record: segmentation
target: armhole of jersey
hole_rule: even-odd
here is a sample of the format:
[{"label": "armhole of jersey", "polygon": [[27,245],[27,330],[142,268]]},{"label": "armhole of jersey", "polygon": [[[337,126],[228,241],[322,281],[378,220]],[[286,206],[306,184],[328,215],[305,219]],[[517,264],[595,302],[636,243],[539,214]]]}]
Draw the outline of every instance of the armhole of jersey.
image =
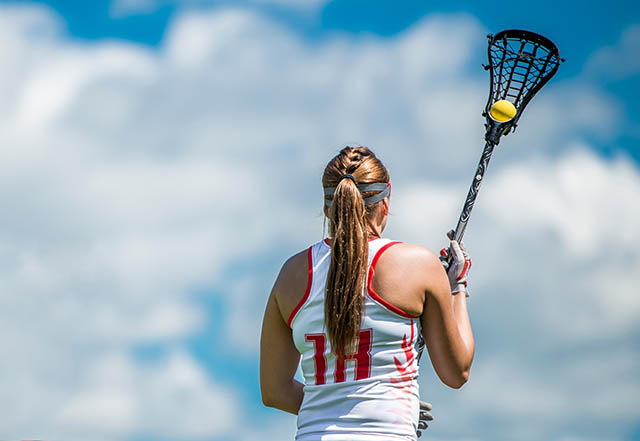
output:
[{"label": "armhole of jersey", "polygon": [[304,296],[296,306],[289,317],[287,324],[290,328],[294,318],[297,313],[305,303],[309,296],[312,284],[313,274],[313,270],[312,251],[313,245],[307,250],[308,272],[308,278],[306,290]]},{"label": "armhole of jersey", "polygon": [[373,289],[372,282],[376,264],[383,253],[392,246],[403,242],[395,241],[388,243],[379,249],[375,255],[369,268],[367,280],[367,291],[371,298],[392,312],[406,318],[415,319],[420,318],[417,316],[413,316],[405,312],[399,308],[391,304],[378,295]]}]

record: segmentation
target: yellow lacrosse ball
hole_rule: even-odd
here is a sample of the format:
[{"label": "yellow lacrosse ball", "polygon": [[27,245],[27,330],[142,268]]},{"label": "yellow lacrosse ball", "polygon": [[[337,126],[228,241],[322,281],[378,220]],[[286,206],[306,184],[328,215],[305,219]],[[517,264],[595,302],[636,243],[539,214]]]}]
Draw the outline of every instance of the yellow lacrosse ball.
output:
[{"label": "yellow lacrosse ball", "polygon": [[513,118],[517,113],[516,108],[512,103],[506,100],[499,100],[493,104],[490,110],[491,117],[495,120],[501,122],[505,122]]}]

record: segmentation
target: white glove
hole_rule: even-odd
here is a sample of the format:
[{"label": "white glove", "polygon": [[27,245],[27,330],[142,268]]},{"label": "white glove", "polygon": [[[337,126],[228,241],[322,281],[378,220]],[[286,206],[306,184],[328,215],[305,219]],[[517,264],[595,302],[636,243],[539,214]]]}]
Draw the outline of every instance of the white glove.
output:
[{"label": "white glove", "polygon": [[440,260],[447,271],[452,295],[463,291],[468,298],[467,285],[468,285],[467,278],[472,262],[468,254],[458,242],[452,239],[453,235],[449,231],[450,244],[449,249],[443,248],[440,253]]}]

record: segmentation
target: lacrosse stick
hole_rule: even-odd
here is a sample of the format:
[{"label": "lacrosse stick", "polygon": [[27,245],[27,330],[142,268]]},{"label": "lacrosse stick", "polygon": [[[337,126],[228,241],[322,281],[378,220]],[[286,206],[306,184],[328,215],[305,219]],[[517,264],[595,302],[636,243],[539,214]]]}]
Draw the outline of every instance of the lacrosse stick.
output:
[{"label": "lacrosse stick", "polygon": [[495,146],[499,143],[501,136],[506,135],[516,128],[517,123],[525,108],[533,97],[550,79],[556,72],[560,63],[565,59],[560,59],[558,50],[555,44],[547,38],[532,32],[521,30],[505,30],[494,35],[488,34],[488,65],[482,66],[490,72],[490,90],[488,100],[482,115],[486,118],[485,127],[485,146],[456,228],[452,237],[460,243],[463,236],[483,178]]}]

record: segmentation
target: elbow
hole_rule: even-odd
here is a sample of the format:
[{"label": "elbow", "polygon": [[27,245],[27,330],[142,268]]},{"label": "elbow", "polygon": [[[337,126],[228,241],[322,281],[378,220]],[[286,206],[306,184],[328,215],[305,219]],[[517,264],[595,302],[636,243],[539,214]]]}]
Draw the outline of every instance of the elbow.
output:
[{"label": "elbow", "polygon": [[276,395],[273,391],[273,390],[272,386],[271,388],[264,384],[261,384],[260,390],[261,394],[262,403],[267,407],[275,407]]},{"label": "elbow", "polygon": [[278,408],[278,402],[279,402],[278,398],[282,394],[278,394],[273,387],[261,387],[261,394],[262,402],[264,406],[274,408]]},{"label": "elbow", "polygon": [[267,407],[275,407],[275,403],[274,400],[273,395],[270,395],[264,391],[261,392],[261,393],[263,405]]},{"label": "elbow", "polygon": [[469,378],[470,371],[469,369],[465,369],[454,375],[449,376],[446,378],[442,378],[443,383],[444,383],[449,387],[455,389],[459,389],[467,382]]},{"label": "elbow", "polygon": [[470,372],[467,368],[466,370],[462,371],[458,377],[452,382],[448,386],[455,389],[459,389],[468,381]]},{"label": "elbow", "polygon": [[472,350],[468,354],[467,360],[460,365],[455,371],[450,380],[450,383],[446,383],[450,387],[456,389],[460,389],[469,380],[472,361],[473,361],[474,349],[470,349]]}]

